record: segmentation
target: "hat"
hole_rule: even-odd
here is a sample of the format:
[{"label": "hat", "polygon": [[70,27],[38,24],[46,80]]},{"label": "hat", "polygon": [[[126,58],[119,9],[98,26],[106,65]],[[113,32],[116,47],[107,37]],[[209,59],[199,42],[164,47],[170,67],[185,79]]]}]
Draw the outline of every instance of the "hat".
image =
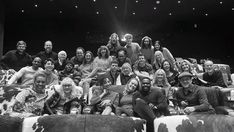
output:
[{"label": "hat", "polygon": [[180,79],[183,77],[193,77],[193,75],[191,73],[187,72],[183,72],[177,77]]}]

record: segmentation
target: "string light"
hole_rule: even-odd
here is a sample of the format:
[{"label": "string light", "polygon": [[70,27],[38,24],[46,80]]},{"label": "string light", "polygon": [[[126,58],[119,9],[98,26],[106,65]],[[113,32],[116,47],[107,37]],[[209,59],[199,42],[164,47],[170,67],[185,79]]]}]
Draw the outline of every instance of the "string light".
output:
[{"label": "string light", "polygon": [[75,4],[75,8],[78,8],[77,4],[76,6]]},{"label": "string light", "polygon": [[136,0],[136,4],[137,3],[140,1]]},{"label": "string light", "polygon": [[156,10],[158,8],[155,7],[152,9]]},{"label": "string light", "polygon": [[223,4],[223,2],[221,1],[218,3]]},{"label": "string light", "polygon": [[160,4],[160,1],[156,1],[156,4]]},{"label": "string light", "polygon": [[234,8],[232,8],[232,11],[234,11]]},{"label": "string light", "polygon": [[179,4],[182,2],[180,1],[176,2]]},{"label": "string light", "polygon": [[99,15],[99,11],[97,11],[96,14]]},{"label": "string light", "polygon": [[117,9],[117,6],[113,7],[116,9]]},{"label": "string light", "polygon": [[38,5],[37,4],[34,5],[37,9]]},{"label": "string light", "polygon": [[192,8],[192,10],[195,10],[195,8]]},{"label": "string light", "polygon": [[62,11],[59,11],[60,14],[62,14]]},{"label": "string light", "polygon": [[21,12],[24,13],[25,12],[22,8]]},{"label": "string light", "polygon": [[208,16],[207,12],[205,15],[206,16]]},{"label": "string light", "polygon": [[137,13],[134,12],[131,14],[135,15]]},{"label": "string light", "polygon": [[170,17],[172,14],[173,13],[169,13]]}]

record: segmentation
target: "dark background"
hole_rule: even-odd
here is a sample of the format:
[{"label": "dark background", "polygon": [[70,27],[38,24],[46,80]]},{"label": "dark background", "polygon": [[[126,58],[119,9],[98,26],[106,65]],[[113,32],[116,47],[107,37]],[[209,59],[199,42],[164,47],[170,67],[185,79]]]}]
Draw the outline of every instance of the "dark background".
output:
[{"label": "dark background", "polygon": [[154,0],[96,0],[95,2],[91,0],[6,0],[5,32],[4,37],[4,53],[11,49],[15,49],[16,42],[23,39],[27,44],[27,52],[33,55],[44,49],[44,42],[50,39],[53,43],[53,49],[57,52],[65,50],[70,58],[75,55],[75,49],[81,45],[86,50],[91,50],[96,56],[97,48],[101,45],[106,45],[109,37],[111,33],[116,32],[121,37],[126,33],[130,33],[134,35],[134,41],[140,43],[142,37],[146,35],[151,37],[154,41],[158,39],[162,41],[164,46],[168,48],[175,57],[181,57],[186,58],[190,57],[199,59],[204,58],[211,58],[217,63],[224,63],[234,67],[233,52],[232,46],[234,42],[234,0],[180,0],[180,2],[174,0],[161,0],[159,4]]}]

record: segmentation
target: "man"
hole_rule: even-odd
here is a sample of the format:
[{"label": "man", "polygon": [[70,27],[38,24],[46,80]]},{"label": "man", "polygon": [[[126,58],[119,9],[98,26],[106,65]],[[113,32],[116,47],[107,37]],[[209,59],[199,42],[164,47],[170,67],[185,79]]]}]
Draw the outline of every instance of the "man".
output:
[{"label": "man", "polygon": [[79,46],[76,50],[76,56],[73,56],[71,59],[71,60],[74,64],[74,68],[77,70],[83,62],[84,58],[84,54],[85,52],[84,48],[80,47]]},{"label": "man", "polygon": [[130,58],[131,62],[131,64],[134,64],[137,60],[138,56],[137,56],[140,52],[141,47],[140,47],[138,43],[132,42],[133,38],[132,34],[127,34],[124,36],[126,40],[126,44],[125,47],[127,50],[127,57]]},{"label": "man", "polygon": [[185,114],[195,114],[200,113],[207,114],[211,114],[215,113],[214,109],[213,108],[209,103],[207,97],[207,96],[204,90],[198,86],[192,84],[192,79],[193,75],[191,73],[187,72],[182,72],[178,77],[180,83],[182,87],[177,90],[175,94],[175,96],[177,100],[178,106],[182,108],[184,110]]},{"label": "man", "polygon": [[145,77],[144,77],[141,82],[142,84],[141,88],[136,92],[133,95],[133,109],[136,114],[147,121],[147,132],[153,132],[153,122],[156,117],[160,117],[162,115],[169,115],[169,113],[167,101],[166,97],[162,92],[160,89],[151,87],[151,82],[149,78]]},{"label": "man", "polygon": [[51,41],[47,40],[49,41],[47,41],[44,43],[44,47],[45,51],[43,51],[39,52],[36,56],[41,58],[42,62],[43,65],[44,63],[44,61],[50,58],[54,60],[55,62],[58,58],[58,56],[56,52],[52,51],[53,46]]},{"label": "man", "polygon": [[116,60],[112,60],[110,70],[109,70],[105,73],[105,77],[106,75],[110,80],[112,85],[116,85],[116,81],[119,74],[119,72],[118,61]]},{"label": "man", "polygon": [[117,56],[118,66],[121,67],[122,67],[123,64],[127,62],[128,63],[131,65],[131,61],[127,56],[127,52],[126,48],[121,47],[121,49],[120,47],[117,51]]},{"label": "man", "polygon": [[153,79],[153,69],[151,64],[147,63],[145,58],[143,54],[139,54],[138,56],[138,60],[133,67],[134,70],[133,70],[135,74],[141,78],[146,77],[151,78],[149,79]]},{"label": "man", "polygon": [[38,57],[36,57],[32,62],[32,66],[27,66],[22,68],[17,72],[13,75],[7,83],[7,85],[11,85],[18,82],[19,79],[21,83],[17,83],[20,84],[22,86],[26,86],[33,85],[34,82],[33,81],[35,73],[40,72],[38,71],[42,71],[44,70],[40,67],[41,65],[41,59]]},{"label": "man", "polygon": [[6,69],[14,69],[16,71],[20,70],[23,67],[31,65],[32,59],[31,60],[31,55],[29,55],[29,54],[25,52],[26,48],[26,43],[23,41],[18,41],[16,47],[18,49],[9,51],[2,57],[1,62],[3,64],[3,68]]},{"label": "man", "polygon": [[227,87],[227,86],[224,81],[222,73],[220,70],[214,70],[213,62],[211,60],[207,60],[207,62],[206,60],[204,64],[205,68],[205,72],[202,76],[202,79],[206,81],[207,82],[207,86],[214,86]]}]

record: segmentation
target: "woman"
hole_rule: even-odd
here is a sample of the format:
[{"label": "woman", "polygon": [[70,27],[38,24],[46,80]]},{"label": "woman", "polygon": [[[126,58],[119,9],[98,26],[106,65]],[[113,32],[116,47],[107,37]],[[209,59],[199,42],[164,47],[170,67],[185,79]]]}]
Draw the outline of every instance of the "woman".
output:
[{"label": "woman", "polygon": [[44,68],[44,72],[46,75],[46,79],[47,77],[46,81],[46,85],[48,86],[55,85],[59,83],[59,79],[57,74],[55,74],[54,69],[54,61],[51,59],[46,59],[45,62],[44,66],[45,70]]},{"label": "woman", "polygon": [[33,78],[35,73],[39,71],[44,71],[42,70],[44,69],[40,68],[41,64],[41,59],[39,57],[35,57],[32,62],[32,66],[27,66],[22,68],[11,77],[7,84],[7,85],[11,85],[15,83],[17,83],[18,80],[21,79],[21,83],[18,85],[26,86],[33,85],[34,83],[34,82]]},{"label": "woman", "polygon": [[178,82],[179,84],[178,79],[178,73],[179,75],[178,71],[174,70],[171,65],[169,61],[168,60],[164,60],[162,63],[162,69],[165,71],[166,75],[168,81],[171,86],[178,86]]},{"label": "woman", "polygon": [[153,69],[156,71],[161,68],[162,68],[162,63],[165,59],[161,51],[156,51],[154,55]]},{"label": "woman", "polygon": [[88,78],[92,76],[92,74],[91,74],[94,69],[94,62],[93,64],[94,57],[92,52],[90,51],[86,51],[84,58],[83,64],[80,66],[80,69],[82,73],[82,78]]},{"label": "woman", "polygon": [[172,63],[172,68],[175,69],[176,67],[175,59],[174,58],[170,51],[165,47],[162,47],[161,42],[162,41],[156,40],[154,46],[154,52],[159,51],[161,51],[163,54],[164,58],[168,60],[170,63],[171,65]]},{"label": "woman", "polygon": [[133,116],[133,112],[132,97],[134,92],[139,89],[140,85],[139,80],[136,78],[131,78],[126,85],[124,91],[123,90],[123,95],[121,99],[120,100],[119,105],[116,109],[116,115],[123,116]]},{"label": "woman", "polygon": [[75,85],[74,81],[71,78],[67,77],[65,78],[64,78],[59,86],[55,88],[55,93],[46,101],[45,106],[45,112],[48,114],[55,114],[59,115],[64,114],[80,114],[82,110],[83,100],[82,98],[83,90],[81,87]]},{"label": "woman", "polygon": [[197,77],[197,72],[191,68],[191,64],[188,60],[184,59],[181,63],[180,66],[180,68],[181,72],[180,70],[181,74],[183,72],[188,72],[192,74],[193,76],[192,83],[197,85],[200,86],[206,86],[206,82],[203,80]]},{"label": "woman", "polygon": [[110,68],[111,63],[112,59],[112,57],[110,55],[108,48],[105,46],[100,46],[100,48],[99,48],[97,53],[98,55],[94,60],[94,64],[95,70],[97,70],[101,72],[105,72],[108,68]]},{"label": "woman", "polygon": [[[170,84],[168,82],[166,76],[166,74],[163,69],[158,69],[155,73],[152,84],[152,86],[162,89],[165,93],[165,97],[166,96],[168,100],[173,99],[173,89],[172,89]],[[169,104],[171,103],[170,101]]]},{"label": "woman", "polygon": [[110,37],[109,38],[108,44],[106,45],[110,52],[110,56],[115,56],[116,58],[117,55],[117,51],[121,46],[119,42],[119,38],[117,34],[116,33],[112,33]]},{"label": "woman", "polygon": [[133,72],[130,64],[128,63],[124,63],[121,68],[121,73],[119,75],[116,80],[116,85],[126,85],[128,81],[132,78],[138,77],[133,73]]},{"label": "woman", "polygon": [[42,115],[43,111],[44,104],[48,95],[47,95],[45,91],[46,81],[46,76],[44,72],[40,71],[36,73],[33,78],[33,83],[32,87],[27,88],[22,91],[16,96],[15,100],[16,100],[13,106],[13,112],[9,114],[12,116],[26,117],[33,116],[38,116]]},{"label": "woman", "polygon": [[142,38],[141,43],[141,51],[140,49],[141,53],[145,56],[145,58],[149,64],[152,64],[153,63],[154,55],[154,49],[152,45],[152,39],[150,37],[146,36]]},{"label": "woman", "polygon": [[58,60],[56,60],[54,66],[55,64],[55,68],[57,71],[61,71],[64,70],[66,64],[67,58],[67,53],[64,51],[60,51],[58,54]]},{"label": "woman", "polygon": [[119,102],[119,94],[115,92],[109,90],[110,85],[111,87],[111,82],[108,77],[103,77],[103,78],[99,80],[100,86],[101,87],[95,87],[97,88],[93,89],[92,96],[90,100],[90,103],[93,107],[94,105],[94,110],[96,113],[97,114],[105,115],[109,115],[113,114],[113,110],[118,106]]}]

